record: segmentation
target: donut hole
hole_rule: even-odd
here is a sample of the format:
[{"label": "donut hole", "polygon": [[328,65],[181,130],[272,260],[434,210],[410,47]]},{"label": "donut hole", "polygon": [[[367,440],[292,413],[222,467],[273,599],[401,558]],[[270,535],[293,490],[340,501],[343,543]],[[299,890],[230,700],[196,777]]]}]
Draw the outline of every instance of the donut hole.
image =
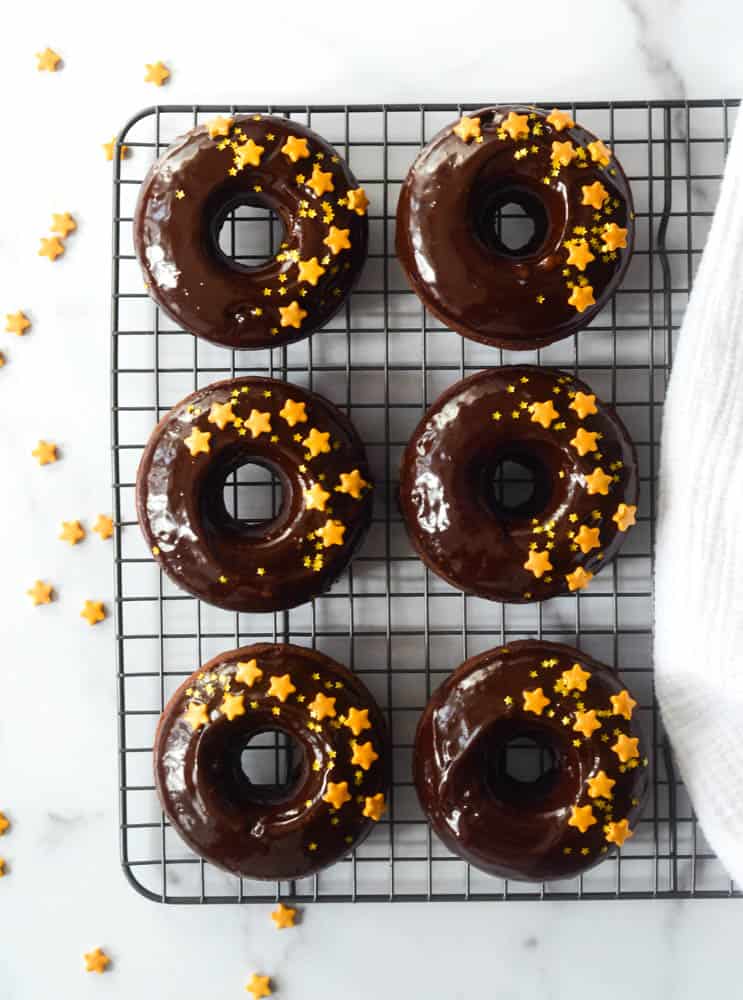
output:
[{"label": "donut hole", "polygon": [[518,521],[536,516],[545,510],[553,491],[552,475],[541,456],[519,451],[508,451],[497,456],[493,462],[482,466],[482,490],[487,506],[500,521]]},{"label": "donut hole", "polygon": [[279,534],[290,516],[293,491],[288,477],[268,458],[237,447],[224,455],[204,481],[200,496],[203,519],[208,530],[218,537],[232,537],[259,542]]},{"label": "donut hole", "polygon": [[240,752],[239,765],[243,780],[248,784],[247,794],[254,803],[279,803],[289,800],[297,789],[303,777],[305,756],[298,742],[288,733],[279,729],[264,729],[251,735]]},{"label": "donut hole", "polygon": [[277,472],[268,465],[251,460],[247,460],[227,473],[222,488],[222,497],[226,514],[245,528],[267,527],[269,523],[276,519],[284,504],[284,493],[282,481]]},{"label": "donut hole", "polygon": [[488,250],[500,256],[516,259],[533,256],[544,244],[550,228],[548,212],[543,198],[533,191],[516,183],[493,185],[487,182],[476,187],[471,202],[471,211],[473,227],[479,239]]},{"label": "donut hole", "polygon": [[543,805],[562,779],[565,766],[565,749],[550,729],[536,725],[530,726],[520,721],[503,720],[494,725],[483,740],[483,765],[486,786],[496,799],[514,806],[538,808]]},{"label": "donut hole", "polygon": [[269,199],[259,194],[251,195],[245,194],[230,199],[217,210],[211,225],[211,238],[217,255],[232,267],[241,270],[256,270],[271,262],[285,238],[286,229],[283,220]]}]

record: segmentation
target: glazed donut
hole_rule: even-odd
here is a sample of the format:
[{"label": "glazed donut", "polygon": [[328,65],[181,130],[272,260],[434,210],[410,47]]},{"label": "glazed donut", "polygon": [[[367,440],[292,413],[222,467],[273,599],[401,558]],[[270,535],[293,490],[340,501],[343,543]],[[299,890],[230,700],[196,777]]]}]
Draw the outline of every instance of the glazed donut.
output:
[{"label": "glazed donut", "polygon": [[[200,337],[228,347],[244,349],[274,347],[304,338],[328,322],[349,294],[365,261],[368,237],[367,197],[335,150],[313,131],[289,119],[257,115],[215,119],[194,129],[175,142],[151,168],[142,185],[134,219],[134,244],[152,298],[177,324]],[[227,257],[219,248],[219,233],[225,218],[241,204],[273,209],[283,224],[285,236],[275,257],[253,268]]]},{"label": "glazed donut", "polygon": [[[350,421],[325,398],[289,383],[258,377],[218,382],[189,395],[161,418],[144,451],[137,475],[136,498],[139,523],[154,556],[176,585],[208,602],[233,611],[270,611],[294,607],[322,593],[341,574],[366,533],[372,514],[371,482],[364,447]],[[251,462],[273,471],[282,485],[283,501],[276,517],[254,525],[231,515],[224,504],[223,483],[237,468]]]},{"label": "glazed donut", "polygon": [[[388,753],[385,720],[367,688],[347,669],[317,651],[289,645],[257,644],[219,655],[186,680],[173,695],[162,714],[153,744],[156,788],[170,824],[198,855],[224,870],[252,879],[294,879],[310,875],[342,858],[362,842],[386,809],[385,795],[388,784]],[[291,737],[297,751],[285,786],[253,784],[241,765],[242,754],[255,736],[273,730]]]},{"label": "glazed donut", "polygon": [[[611,150],[563,111],[518,106],[484,108],[441,130],[416,158],[402,187],[397,210],[397,253],[411,286],[429,310],[448,327],[473,340],[513,350],[534,349],[570,335],[587,326],[619,286],[629,262],[634,235],[632,199],[628,181]],[[519,249],[512,249],[500,238],[499,215],[510,204],[518,205],[531,220],[534,234]]]},{"label": "glazed donut", "polygon": [[[612,670],[567,645],[527,640],[489,650],[467,660],[447,679],[430,700],[418,725],[414,755],[414,778],[420,802],[436,833],[453,852],[489,874],[526,881],[543,881],[576,876],[605,858],[609,850],[632,836],[648,790],[646,743],[634,714],[637,703]],[[520,780],[508,771],[508,748],[525,740],[547,757],[549,769],[533,782]]]},{"label": "glazed donut", "polygon": [[[582,589],[616,553],[628,529],[635,523],[638,498],[638,473],[634,445],[614,409],[599,401],[589,387],[567,372],[530,366],[492,368],[469,377],[448,388],[426,413],[410,439],[402,459],[399,496],[402,514],[413,546],[429,568],[457,589],[483,598],[516,603],[535,601]],[[496,490],[497,475],[507,461],[521,465],[534,478],[531,495],[514,506],[506,505]]]}]

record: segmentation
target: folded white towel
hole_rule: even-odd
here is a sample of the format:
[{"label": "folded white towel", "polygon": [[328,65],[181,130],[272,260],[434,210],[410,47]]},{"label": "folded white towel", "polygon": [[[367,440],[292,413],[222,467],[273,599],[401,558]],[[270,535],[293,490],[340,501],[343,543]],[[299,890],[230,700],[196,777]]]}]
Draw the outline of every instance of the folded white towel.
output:
[{"label": "folded white towel", "polygon": [[721,193],[683,324],[665,405],[661,449],[656,558],[655,657],[656,694],[675,755],[706,838],[732,876],[743,885],[743,123],[739,123],[731,143]]}]

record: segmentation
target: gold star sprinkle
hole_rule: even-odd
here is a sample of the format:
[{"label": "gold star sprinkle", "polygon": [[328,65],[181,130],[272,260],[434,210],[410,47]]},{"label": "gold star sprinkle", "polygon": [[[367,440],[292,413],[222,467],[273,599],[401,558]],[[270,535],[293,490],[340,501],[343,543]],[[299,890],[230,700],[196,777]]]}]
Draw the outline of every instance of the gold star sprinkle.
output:
[{"label": "gold star sprinkle", "polygon": [[352,732],[356,738],[365,730],[372,728],[368,716],[368,709],[364,709],[360,710],[352,707],[349,711],[344,723]]},{"label": "gold star sprinkle", "polygon": [[553,161],[565,167],[569,166],[577,154],[572,142],[568,140],[564,142],[553,141],[551,157]]},{"label": "gold star sprinkle", "polygon": [[592,142],[588,143],[587,148],[590,154],[592,161],[597,162],[602,166],[608,165],[612,155],[611,151],[600,139]]},{"label": "gold star sprinkle", "polygon": [[465,115],[460,120],[451,130],[465,142],[469,142],[473,138],[477,139],[481,137],[480,117],[471,118]]},{"label": "gold star sprinkle", "polygon": [[386,810],[386,804],[384,795],[381,792],[373,796],[366,796],[362,815],[373,820],[374,822],[378,822]]},{"label": "gold star sprinkle", "polygon": [[623,689],[618,695],[613,695],[609,698],[612,704],[612,714],[621,716],[628,720],[632,719],[633,709],[637,706],[637,702],[632,698],[627,690]]},{"label": "gold star sprinkle", "polygon": [[559,413],[557,412],[551,399],[544,402],[535,402],[529,405],[529,411],[531,414],[531,421],[539,424],[547,430],[553,421],[559,418]]},{"label": "gold star sprinkle", "polygon": [[315,483],[309,490],[305,490],[304,494],[307,510],[314,510],[325,511],[326,503],[330,497],[330,493],[324,490],[319,483]]},{"label": "gold star sprinkle", "polygon": [[10,824],[5,815],[0,811],[0,836],[4,835],[9,828]]},{"label": "gold star sprinkle", "polygon": [[575,124],[574,120],[569,113],[553,108],[549,115],[547,116],[546,121],[554,127],[556,131],[560,132],[566,128],[573,128]]},{"label": "gold star sprinkle", "polygon": [[319,432],[316,428],[312,428],[308,436],[302,441],[302,445],[308,450],[312,458],[322,453],[329,453],[331,449],[329,442],[330,435],[329,432]]},{"label": "gold star sprinkle", "polygon": [[572,729],[588,739],[597,729],[601,728],[601,723],[597,717],[596,711],[592,709],[584,712],[580,711],[576,713],[576,719]]},{"label": "gold star sprinkle", "polygon": [[310,283],[312,286],[316,286],[320,277],[326,272],[326,268],[322,267],[318,262],[318,258],[315,256],[306,261],[298,261],[298,281]]},{"label": "gold star sprinkle", "polygon": [[153,64],[145,64],[146,72],[144,82],[152,83],[159,87],[170,77],[170,71],[162,62],[158,61]]},{"label": "gold star sprinkle", "polygon": [[633,836],[633,832],[629,828],[629,823],[626,818],[619,821],[608,823],[606,830],[606,841],[621,847],[627,839]]},{"label": "gold star sprinkle", "polygon": [[593,289],[591,285],[585,285],[583,286],[575,285],[568,300],[568,304],[574,306],[576,310],[580,313],[584,312],[588,307],[595,304],[595,299],[593,293]]},{"label": "gold star sprinkle", "polygon": [[288,907],[279,902],[276,910],[271,913],[271,918],[275,925],[276,929],[285,929],[294,927],[297,912],[296,908]]},{"label": "gold star sprinkle", "polygon": [[[110,141],[101,145],[101,148],[104,150],[107,161],[112,161],[114,157],[114,152],[116,144],[116,137],[112,137]],[[119,146],[119,159],[123,160],[126,156],[128,152],[128,147],[124,145]]]},{"label": "gold star sprinkle", "polygon": [[245,988],[247,992],[250,992],[255,1000],[269,996],[273,993],[270,987],[270,977],[264,976],[254,973]]},{"label": "gold star sprinkle", "polygon": [[530,691],[524,690],[522,693],[524,702],[523,709],[536,715],[541,716],[545,707],[551,703],[551,700],[545,696],[541,687]]},{"label": "gold star sprinkle", "polygon": [[262,154],[263,154],[265,147],[257,145],[251,138],[247,142],[237,147],[235,153],[236,167],[243,168],[247,165],[255,167],[259,166]]},{"label": "gold star sprinkle", "polygon": [[639,737],[628,737],[622,733],[618,737],[616,743],[611,746],[612,751],[616,754],[622,763],[626,763],[635,758],[639,757],[639,752],[638,747],[639,741]]},{"label": "gold star sprinkle", "polygon": [[632,526],[636,524],[636,515],[637,507],[634,505],[628,505],[621,502],[611,519],[617,524],[619,531],[625,532]]},{"label": "gold star sprinkle", "polygon": [[361,745],[352,740],[351,746],[352,750],[351,764],[360,766],[364,771],[368,771],[372,765],[380,756],[375,752],[371,740]]},{"label": "gold star sprinkle", "polygon": [[291,680],[290,673],[279,676],[273,676],[269,677],[270,685],[266,696],[278,698],[283,704],[291,694],[297,690]]},{"label": "gold star sprinkle", "polygon": [[349,473],[340,473],[340,483],[334,488],[338,492],[347,494],[356,499],[360,499],[364,488],[368,487],[369,483],[363,479],[358,469],[354,469]]},{"label": "gold star sprinkle", "polygon": [[528,116],[516,114],[512,110],[501,124],[500,128],[509,134],[513,141],[529,136]]},{"label": "gold star sprinkle", "polygon": [[342,523],[336,520],[329,519],[323,526],[315,531],[315,535],[321,540],[324,548],[328,548],[334,545],[342,545],[344,535],[346,528]]},{"label": "gold star sprinkle", "polygon": [[296,163],[299,159],[308,158],[310,154],[307,144],[308,142],[307,138],[300,138],[290,134],[281,148],[281,153],[288,157],[292,163]]},{"label": "gold star sprinkle", "polygon": [[576,663],[569,670],[565,670],[561,675],[561,680],[565,689],[566,693],[575,690],[582,692],[587,691],[587,683],[591,675],[589,671],[582,670],[580,664]]},{"label": "gold star sprinkle", "polygon": [[227,117],[217,116],[206,124],[209,136],[212,139],[219,137],[228,137],[234,121],[233,117]]},{"label": "gold star sprinkle", "polygon": [[236,718],[245,714],[244,699],[243,693],[233,695],[225,692],[223,698],[220,708],[221,713],[231,722]]},{"label": "gold star sprinkle", "polygon": [[591,253],[588,243],[585,239],[580,239],[571,242],[567,248],[569,256],[566,263],[575,267],[582,272],[591,261],[595,260],[595,255]]},{"label": "gold star sprinkle", "polygon": [[608,192],[600,181],[597,181],[592,184],[582,186],[582,199],[581,204],[585,206],[590,206],[597,210],[601,209],[604,203],[609,196]]},{"label": "gold star sprinkle", "polygon": [[196,457],[200,453],[210,453],[210,444],[211,432],[201,432],[197,426],[193,426],[190,435],[183,440],[188,448],[192,457]]},{"label": "gold star sprinkle", "polygon": [[612,789],[616,782],[615,780],[610,778],[603,770],[600,770],[595,777],[587,780],[588,794],[591,798],[598,798],[613,799]]},{"label": "gold star sprinkle", "polygon": [[601,251],[611,253],[622,248],[626,248],[627,244],[626,238],[628,230],[620,227],[614,222],[605,225],[601,235],[603,241]]},{"label": "gold star sprinkle", "polygon": [[253,440],[264,433],[271,433],[271,415],[269,411],[261,412],[256,409],[252,409],[248,418],[244,420],[243,426],[250,430]]},{"label": "gold star sprinkle", "polygon": [[37,65],[37,70],[41,71],[56,72],[61,58],[55,51],[47,47],[41,53],[36,53]]},{"label": "gold star sprinkle", "polygon": [[104,620],[106,616],[105,609],[103,603],[99,601],[86,600],[79,616],[87,620],[88,624],[92,626]]},{"label": "gold star sprinkle", "polygon": [[609,487],[612,481],[612,477],[604,472],[599,465],[594,471],[585,477],[587,491],[589,495],[593,495],[597,494],[604,495],[608,495],[609,491]]},{"label": "gold star sprinkle", "polygon": [[313,701],[309,703],[308,708],[312,717],[318,721],[323,721],[326,717],[333,718],[336,716],[335,702],[337,698],[325,696],[322,692],[318,692]]},{"label": "gold star sprinkle", "polygon": [[32,452],[32,456],[37,459],[39,465],[43,466],[57,461],[57,445],[42,440],[38,442],[37,446]]},{"label": "gold star sprinkle", "polygon": [[362,186],[358,188],[349,190],[347,194],[347,206],[349,210],[361,216],[365,215],[367,212],[369,200]]},{"label": "gold star sprinkle", "polygon": [[191,701],[187,709],[183,716],[184,720],[190,725],[193,731],[196,731],[209,723],[209,717],[206,705]]},{"label": "gold star sprinkle", "polygon": [[64,238],[76,229],[76,223],[71,214],[67,213],[52,213],[52,220],[51,231],[61,237]]},{"label": "gold star sprinkle", "polygon": [[308,315],[307,311],[302,309],[297,301],[293,300],[287,307],[279,307],[280,319],[280,325],[283,327],[292,327],[296,329],[300,329],[304,319]]},{"label": "gold star sprinkle", "polygon": [[31,588],[27,590],[27,594],[32,600],[34,606],[51,603],[53,596],[53,586],[39,580],[37,580]]},{"label": "gold star sprinkle", "polygon": [[5,331],[21,336],[25,334],[26,330],[31,327],[31,323],[22,311],[18,311],[13,314],[6,314],[6,322]]},{"label": "gold star sprinkle", "polygon": [[570,406],[578,415],[581,420],[589,416],[597,413],[596,398],[594,394],[585,394],[579,391],[576,394]]},{"label": "gold star sprinkle", "polygon": [[291,399],[287,399],[283,407],[279,412],[279,416],[285,420],[290,427],[294,427],[298,423],[302,423],[307,422],[306,406],[305,402],[296,402]]},{"label": "gold star sprinkle", "polygon": [[83,957],[85,962],[86,972],[101,974],[104,973],[111,960],[100,948],[96,948],[95,950],[89,953],[85,953]]},{"label": "gold star sprinkle", "polygon": [[593,578],[593,573],[590,572],[579,566],[572,573],[564,575],[571,593],[577,590],[584,589]]},{"label": "gold star sprinkle", "polygon": [[593,809],[590,804],[582,807],[572,806],[571,816],[568,821],[568,825],[577,828],[581,834],[585,834],[588,829],[597,822],[596,818],[593,814]]},{"label": "gold star sprinkle", "polygon": [[62,521],[62,528],[59,539],[67,542],[72,545],[75,545],[85,537],[85,531],[78,520],[72,521]]},{"label": "gold star sprinkle", "polygon": [[232,410],[233,404],[231,400],[223,404],[216,402],[212,403],[208,417],[208,422],[217,425],[220,430],[224,430],[227,425],[235,422],[236,417]]},{"label": "gold star sprinkle", "polygon": [[236,682],[244,684],[251,689],[255,681],[260,681],[263,676],[263,670],[259,668],[256,659],[252,659],[246,662],[238,662],[235,677]]},{"label": "gold star sprinkle", "polygon": [[37,255],[46,257],[52,262],[64,253],[64,243],[57,237],[51,237],[49,238],[40,238],[41,245]]},{"label": "gold star sprinkle", "polygon": [[584,555],[591,551],[591,550],[600,546],[600,535],[599,528],[590,528],[585,525],[581,525],[579,530],[576,534],[574,540]]},{"label": "gold star sprinkle", "polygon": [[326,793],[322,796],[323,801],[328,802],[335,810],[339,809],[352,798],[348,790],[348,781],[337,783],[329,782]]},{"label": "gold star sprinkle", "polygon": [[349,239],[350,229],[340,229],[334,226],[330,226],[328,235],[323,241],[324,245],[329,247],[333,255],[338,255],[342,249],[351,249],[351,243]]},{"label": "gold star sprinkle", "polygon": [[98,534],[101,540],[107,540],[113,535],[114,525],[112,519],[106,515],[100,514],[92,528],[93,531]]},{"label": "gold star sprinkle", "polygon": [[554,568],[550,561],[549,555],[549,551],[545,550],[540,551],[535,549],[529,552],[528,560],[523,567],[534,575],[538,580],[547,572]]},{"label": "gold star sprinkle", "polygon": [[324,193],[334,191],[333,177],[331,172],[323,172],[320,168],[319,164],[315,163],[313,167],[313,172],[311,178],[306,182],[307,186],[311,188],[318,198]]}]

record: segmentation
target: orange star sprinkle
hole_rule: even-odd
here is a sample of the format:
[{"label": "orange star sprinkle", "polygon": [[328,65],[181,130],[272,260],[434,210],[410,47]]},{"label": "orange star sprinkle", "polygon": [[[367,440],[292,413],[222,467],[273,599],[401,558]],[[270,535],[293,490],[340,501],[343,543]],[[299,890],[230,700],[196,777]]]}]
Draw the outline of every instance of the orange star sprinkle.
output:
[{"label": "orange star sprinkle", "polygon": [[624,734],[620,734],[617,739],[617,742],[610,747],[614,751],[622,763],[626,763],[631,759],[639,757],[639,752],[638,747],[639,741],[639,737],[628,737]]},{"label": "orange star sprinkle", "polygon": [[84,539],[86,533],[82,526],[78,520],[72,521],[62,521],[62,530],[58,538],[73,545]]},{"label": "orange star sprinkle", "polygon": [[581,205],[590,206],[599,211],[609,196],[608,192],[599,180],[590,185],[581,186],[582,198]]},{"label": "orange star sprinkle", "polygon": [[6,332],[14,333],[19,336],[23,336],[27,329],[31,328],[31,323],[22,311],[18,311],[13,314],[6,314],[6,324],[5,328]]},{"label": "orange star sprinkle", "polygon": [[302,441],[302,445],[309,451],[312,459],[321,453],[328,453],[332,450],[329,441],[330,436],[329,432],[319,432],[316,428],[312,428],[308,436]]},{"label": "orange star sprinkle", "polygon": [[602,725],[598,718],[595,710],[592,709],[584,712],[577,712],[575,722],[572,728],[588,739]]},{"label": "orange star sprinkle", "polygon": [[0,811],[0,836],[4,835],[9,828],[10,824],[5,815]]},{"label": "orange star sprinkle", "polygon": [[276,929],[285,929],[294,927],[297,912],[296,908],[288,907],[279,902],[276,910],[271,913],[271,918],[275,925]]},{"label": "orange star sprinkle", "polygon": [[323,801],[327,802],[336,810],[341,808],[343,804],[351,800],[352,797],[348,790],[348,782],[344,781],[339,783],[328,782],[327,792],[323,796]]},{"label": "orange star sprinkle", "polygon": [[83,957],[85,962],[86,972],[101,974],[104,973],[111,960],[100,948],[96,948],[95,950],[89,953],[85,953]]},{"label": "orange star sprinkle", "polygon": [[144,82],[152,83],[159,87],[170,77],[170,71],[160,60],[153,64],[145,64],[146,72]]},{"label": "orange star sprinkle", "polygon": [[351,249],[351,243],[349,239],[350,229],[340,229],[334,226],[330,226],[329,233],[322,242],[329,247],[333,255],[337,255],[342,249]]},{"label": "orange star sprinkle", "polygon": [[550,561],[548,550],[539,551],[537,550],[530,550],[527,562],[523,564],[523,568],[530,571],[538,580],[547,572],[554,568]]},{"label": "orange star sprinkle", "polygon": [[629,828],[629,823],[627,818],[607,824],[606,833],[606,842],[614,844],[620,848],[626,840],[633,836],[633,832]]},{"label": "orange star sprinkle", "polygon": [[636,513],[637,509],[636,505],[628,505],[621,502],[612,518],[617,525],[619,530],[623,532],[627,531],[630,527],[636,524]]},{"label": "orange star sprinkle", "polygon": [[472,118],[465,115],[460,120],[451,130],[465,142],[469,142],[473,138],[480,138],[481,134],[480,119],[479,117]]},{"label": "orange star sprinkle", "polygon": [[575,266],[579,270],[583,272],[588,264],[595,259],[595,255],[590,251],[587,240],[581,239],[573,242],[567,247],[568,251],[567,265]]},{"label": "orange star sprinkle", "polygon": [[612,154],[610,149],[600,140],[596,140],[587,144],[587,148],[590,154],[592,161],[597,162],[602,166],[606,166],[610,161]]},{"label": "orange star sprinkle", "polygon": [[47,47],[41,53],[36,53],[37,65],[37,70],[41,71],[56,72],[61,58],[55,51]]},{"label": "orange star sprinkle", "polygon": [[4,877],[7,873],[5,869],[6,863],[5,858],[0,858],[0,878]]},{"label": "orange star sprinkle", "polygon": [[285,155],[295,164],[299,159],[307,158],[311,155],[307,145],[308,141],[307,138],[299,138],[293,135],[289,135],[286,140],[285,144],[281,147],[281,153]]},{"label": "orange star sprinkle", "polygon": [[254,973],[245,988],[247,992],[250,992],[255,1000],[260,1000],[260,998],[271,996],[272,992],[270,986],[270,978],[267,976],[262,976]]},{"label": "orange star sprinkle", "polygon": [[229,423],[234,423],[236,419],[233,409],[233,401],[228,401],[222,404],[216,402],[212,403],[208,417],[208,422],[217,425],[220,430],[224,430]]},{"label": "orange star sprinkle", "polygon": [[309,313],[300,307],[298,301],[294,300],[286,307],[279,307],[280,319],[280,325],[283,327],[292,327],[296,329],[300,329],[303,321]]},{"label": "orange star sprinkle", "polygon": [[373,728],[368,718],[368,709],[357,709],[353,707],[350,708],[344,724],[350,729],[356,738],[365,730]]},{"label": "orange star sprinkle", "polygon": [[269,411],[261,412],[256,409],[252,409],[248,418],[243,422],[243,426],[250,430],[252,438],[255,439],[263,433],[270,433],[272,429],[271,424],[271,415]]},{"label": "orange star sprinkle", "polygon": [[256,681],[260,681],[263,676],[263,670],[259,668],[256,659],[252,659],[246,662],[238,662],[235,677],[236,682],[242,683],[251,688]]},{"label": "orange star sprinkle", "polygon": [[97,519],[92,529],[103,540],[109,539],[113,534],[114,527],[113,520],[106,515],[100,514]]},{"label": "orange star sprinkle", "polygon": [[308,708],[312,717],[318,721],[322,721],[327,717],[332,718],[336,716],[336,711],[335,707],[336,697],[326,697],[322,692],[318,692],[313,701],[309,703]]},{"label": "orange star sprinkle", "polygon": [[200,453],[210,453],[210,444],[211,432],[201,432],[197,426],[193,426],[192,430],[189,436],[184,439],[184,442],[188,448],[192,456],[195,457]]},{"label": "orange star sprinkle", "polygon": [[292,399],[287,399],[283,407],[279,412],[279,416],[285,420],[290,427],[294,427],[298,423],[302,423],[307,422],[306,405],[304,401],[300,402],[293,401]]},{"label": "orange star sprinkle", "polygon": [[544,402],[534,402],[528,407],[531,414],[531,421],[536,422],[546,429],[548,429],[553,421],[559,418],[559,413],[557,412],[551,399]]},{"label": "orange star sprinkle", "polygon": [[233,695],[225,691],[220,708],[221,713],[231,722],[236,718],[245,714],[244,697],[243,693]]},{"label": "orange star sprinkle", "polygon": [[267,696],[278,698],[283,704],[290,695],[298,689],[293,685],[289,673],[279,676],[271,676],[269,679],[271,683],[267,692]]},{"label": "orange star sprinkle", "polygon": [[196,731],[209,723],[209,716],[206,705],[191,701],[187,709],[183,716],[184,720],[190,725],[193,731]]},{"label": "orange star sprinkle", "polygon": [[368,771],[372,765],[380,756],[374,750],[372,742],[368,741],[363,744],[357,744],[354,740],[351,745],[352,751],[351,764],[360,766],[363,770]]},{"label": "orange star sprinkle", "polygon": [[373,796],[369,796],[365,797],[365,803],[362,815],[373,820],[374,822],[378,822],[386,810],[386,804],[384,794],[379,793]]},{"label": "orange star sprinkle", "polygon": [[621,716],[628,720],[632,718],[633,711],[638,703],[632,698],[627,690],[623,689],[618,695],[609,696],[612,704],[612,714]]},{"label": "orange star sprinkle", "polygon": [[33,606],[45,605],[51,603],[53,596],[53,587],[51,585],[37,579],[32,588],[28,589],[26,593],[32,600]]},{"label": "orange star sprinkle", "polygon": [[334,488],[338,492],[348,494],[355,499],[360,499],[364,488],[368,487],[369,483],[363,479],[358,469],[354,469],[349,473],[341,473],[339,477],[340,483]]},{"label": "orange star sprinkle", "polygon": [[235,151],[236,167],[243,168],[247,165],[255,167],[259,166],[262,154],[263,154],[265,147],[257,145],[251,138],[247,142],[239,146]]},{"label": "orange star sprinkle", "polygon": [[206,124],[209,136],[212,139],[219,137],[228,137],[234,121],[233,117],[227,117],[217,116]]},{"label": "orange star sprinkle", "polygon": [[608,495],[612,477],[604,472],[600,466],[591,473],[585,476],[586,487],[589,495],[593,495],[597,494],[604,495]]},{"label": "orange star sprinkle", "polygon": [[315,530],[315,534],[322,542],[324,548],[328,548],[334,545],[342,545],[346,528],[342,523],[336,520],[329,519],[321,528]]},{"label": "orange star sprinkle", "polygon": [[507,132],[513,141],[529,136],[528,116],[526,114],[522,115],[517,114],[511,111],[507,117],[501,124],[500,128]]},{"label": "orange star sprinkle", "polygon": [[52,213],[52,220],[51,231],[65,239],[71,232],[75,231],[77,227],[74,219],[70,213]]},{"label": "orange star sprinkle", "polygon": [[358,215],[362,216],[366,214],[368,208],[369,200],[362,186],[356,189],[350,189],[347,193],[347,206],[350,211],[355,211]]},{"label": "orange star sprinkle", "polygon": [[64,243],[57,237],[51,237],[49,238],[40,238],[41,245],[37,255],[46,257],[52,262],[64,253]]},{"label": "orange star sprinkle", "polygon": [[584,589],[590,582],[594,578],[592,573],[579,566],[571,573],[565,575],[569,591],[573,592],[577,590]]},{"label": "orange star sprinkle", "polygon": [[[112,161],[114,158],[114,154],[116,143],[116,137],[112,137],[110,141],[101,145],[101,148],[104,150],[107,161]],[[119,159],[123,160],[126,156],[128,152],[128,147],[122,144],[119,148]]]},{"label": "orange star sprinkle", "polygon": [[545,696],[541,687],[539,687],[531,691],[524,690],[522,693],[524,702],[523,709],[536,715],[541,716],[545,707],[551,703],[551,700]]},{"label": "orange star sprinkle", "polygon": [[40,440],[35,448],[32,452],[32,456],[37,459],[38,463],[42,466],[53,463],[57,461],[57,447],[55,444]]},{"label": "orange star sprinkle", "polygon": [[307,186],[311,188],[318,198],[325,193],[334,191],[333,176],[331,172],[323,172],[320,168],[319,164],[315,163],[313,167],[313,172],[310,179],[306,182]]},{"label": "orange star sprinkle", "polygon": [[324,490],[319,483],[315,483],[309,490],[305,490],[304,494],[307,510],[314,510],[325,511],[326,503],[330,497],[330,493]]},{"label": "orange star sprinkle", "polygon": [[554,127],[556,131],[560,132],[564,129],[574,127],[575,123],[573,119],[569,113],[555,108],[553,108],[549,115],[546,117],[546,121]]},{"label": "orange star sprinkle", "polygon": [[575,447],[581,457],[590,452],[597,450],[597,444],[598,432],[589,432],[580,427],[575,436],[571,439],[570,444]]},{"label": "orange star sprinkle", "polygon": [[582,553],[586,554],[595,548],[600,547],[600,533],[598,527],[590,528],[585,524],[580,526],[579,530],[576,534],[574,540],[579,547]]},{"label": "orange star sprinkle", "polygon": [[568,670],[563,671],[561,677],[566,693],[574,690],[585,692],[587,689],[587,683],[591,675],[589,671],[583,670],[580,664],[576,663]]},{"label": "orange star sprinkle", "polygon": [[316,256],[306,261],[298,261],[298,281],[310,283],[312,286],[316,286],[320,277],[326,272],[326,268],[320,265]]},{"label": "orange star sprinkle", "polygon": [[575,285],[568,300],[568,304],[574,306],[579,313],[583,312],[590,306],[595,304],[595,300],[592,286],[588,285],[581,286]]},{"label": "orange star sprinkle", "polygon": [[579,419],[585,419],[586,417],[597,413],[596,398],[594,394],[588,394],[578,391],[570,404],[569,408],[574,410],[578,415]]},{"label": "orange star sprinkle", "polygon": [[85,618],[90,626],[92,626],[102,621],[107,617],[103,603],[99,601],[85,600],[83,609],[80,613],[80,617]]},{"label": "orange star sprinkle", "polygon": [[627,229],[620,227],[615,223],[610,223],[605,225],[604,229],[601,235],[603,242],[601,250],[605,252],[613,252],[621,248],[626,248],[627,244]]},{"label": "orange star sprinkle", "polygon": [[582,807],[572,806],[572,813],[567,825],[577,828],[581,834],[585,834],[589,828],[597,822],[593,812],[592,806],[590,804]]},{"label": "orange star sprinkle", "polygon": [[599,798],[612,799],[613,795],[612,790],[617,781],[611,778],[601,769],[595,777],[587,780],[588,794],[591,798]]},{"label": "orange star sprinkle", "polygon": [[551,157],[553,161],[565,167],[569,166],[577,154],[572,141],[563,142],[553,141],[552,146],[552,152]]}]

